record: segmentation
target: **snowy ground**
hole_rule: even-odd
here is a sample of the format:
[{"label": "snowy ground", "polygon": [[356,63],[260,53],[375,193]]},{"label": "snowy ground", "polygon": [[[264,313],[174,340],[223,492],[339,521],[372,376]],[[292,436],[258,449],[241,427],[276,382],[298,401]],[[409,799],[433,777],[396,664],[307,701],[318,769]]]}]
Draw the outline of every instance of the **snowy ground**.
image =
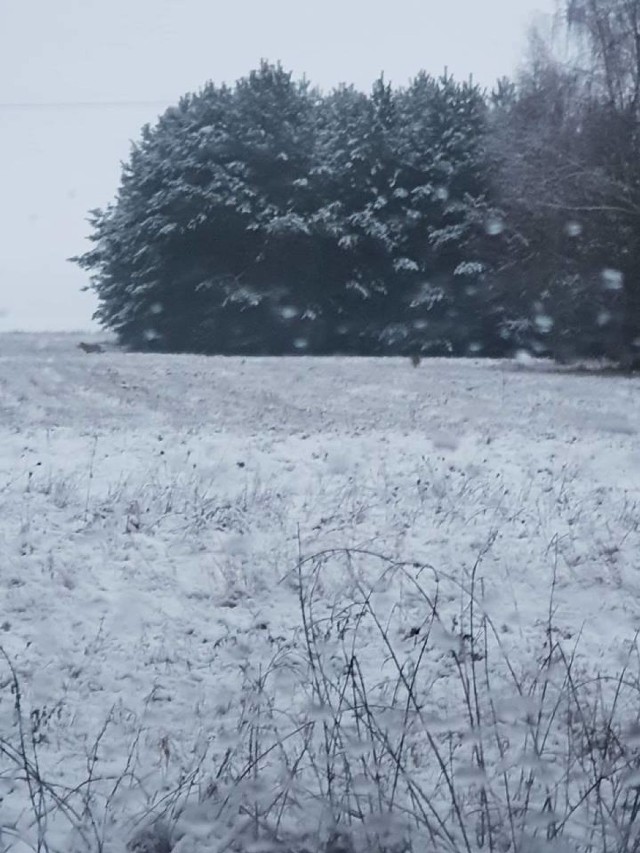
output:
[{"label": "snowy ground", "polygon": [[[33,728],[42,775],[66,790],[92,781],[96,803],[109,813],[100,831],[115,845],[132,834],[129,819],[190,780],[201,786],[220,766],[246,707],[246,687],[304,648],[296,571],[301,558],[326,553],[316,565],[318,619],[376,582],[388,560],[430,567],[441,576],[443,617],[453,632],[461,606],[456,584],[465,585],[476,562],[484,605],[513,661],[535,660],[543,646],[554,574],[554,625],[569,644],[576,639],[581,667],[616,673],[640,627],[640,379],[577,375],[500,362],[432,360],[415,369],[405,360],[214,358],[119,353],[84,355],[73,335],[0,335],[0,642],[19,678],[23,714]],[[33,807],[6,763],[0,767],[0,847],[16,848],[33,834]],[[393,599],[394,634],[410,653],[412,627],[421,622],[424,604],[397,578],[381,591]],[[0,738],[16,742],[15,699],[6,667],[0,670]],[[385,658],[372,628],[357,649],[365,671],[380,675]],[[428,695],[448,715],[445,675]],[[62,848],[65,828],[52,820],[51,833]],[[295,685],[289,698],[292,709],[307,701]],[[114,784],[128,768],[127,784]]]}]

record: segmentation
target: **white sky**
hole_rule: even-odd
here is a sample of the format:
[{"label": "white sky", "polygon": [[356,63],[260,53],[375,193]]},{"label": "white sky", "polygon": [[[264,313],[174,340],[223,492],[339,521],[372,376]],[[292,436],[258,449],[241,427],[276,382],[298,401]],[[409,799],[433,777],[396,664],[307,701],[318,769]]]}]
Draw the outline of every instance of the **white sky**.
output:
[{"label": "white sky", "polygon": [[111,200],[119,182],[120,164],[143,123],[150,121],[185,92],[195,90],[208,79],[232,82],[257,65],[261,57],[276,61],[324,88],[347,81],[367,89],[381,70],[395,84],[403,84],[421,68],[438,75],[446,67],[460,79],[470,75],[485,85],[513,71],[524,49],[526,29],[536,11],[551,12],[556,0],[369,0],[324,0],[321,4],[292,0],[13,0],[0,1],[0,329],[52,330],[90,328],[95,302],[93,294],[81,292],[87,276],[64,259],[85,250],[86,212]]}]

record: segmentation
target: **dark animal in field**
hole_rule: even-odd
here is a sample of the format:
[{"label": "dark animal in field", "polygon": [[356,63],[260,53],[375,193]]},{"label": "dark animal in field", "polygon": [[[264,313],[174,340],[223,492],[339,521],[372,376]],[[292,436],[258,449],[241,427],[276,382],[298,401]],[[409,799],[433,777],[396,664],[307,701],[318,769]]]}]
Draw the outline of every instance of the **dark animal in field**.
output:
[{"label": "dark animal in field", "polygon": [[77,347],[81,349],[87,354],[92,353],[103,353],[104,351],[103,347],[99,344],[95,344],[80,342]]}]

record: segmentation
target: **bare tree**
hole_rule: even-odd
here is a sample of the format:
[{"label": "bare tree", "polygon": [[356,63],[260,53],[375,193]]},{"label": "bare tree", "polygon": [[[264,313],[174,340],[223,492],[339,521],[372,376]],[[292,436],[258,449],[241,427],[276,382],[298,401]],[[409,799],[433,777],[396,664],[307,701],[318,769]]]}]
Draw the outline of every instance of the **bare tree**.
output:
[{"label": "bare tree", "polygon": [[564,16],[569,34],[574,35],[576,46],[581,47],[585,63],[585,69],[591,77],[592,84],[597,93],[605,96],[612,108],[620,113],[637,116],[640,106],[640,0],[567,0]]},{"label": "bare tree", "polygon": [[[640,362],[640,0],[567,0],[559,11],[552,34],[532,33],[530,56],[510,99],[497,104],[494,141],[498,163],[498,179],[508,213],[509,226],[521,235],[521,258],[535,267],[540,291],[553,292],[570,307],[565,321],[584,317],[586,308],[595,307],[603,341],[608,336],[611,353],[627,365]],[[573,301],[565,299],[567,289],[573,289]]]}]

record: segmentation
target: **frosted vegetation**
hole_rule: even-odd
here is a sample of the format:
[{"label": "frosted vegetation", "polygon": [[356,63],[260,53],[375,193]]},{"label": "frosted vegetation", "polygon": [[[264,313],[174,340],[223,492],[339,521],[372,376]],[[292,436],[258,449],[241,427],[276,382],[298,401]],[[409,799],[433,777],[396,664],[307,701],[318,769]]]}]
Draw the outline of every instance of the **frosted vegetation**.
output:
[{"label": "frosted vegetation", "polygon": [[99,299],[97,318],[113,338],[5,334],[0,344],[0,853],[638,853],[640,849],[640,448],[640,379],[630,375],[640,361],[640,0],[566,0],[551,35],[535,34],[522,73],[487,92],[472,83],[420,73],[404,88],[379,78],[367,94],[346,86],[325,94],[268,61],[232,86],[206,85],[167,110],[134,144],[113,203],[90,214],[92,248],[78,259]]},{"label": "frosted vegetation", "polygon": [[122,353],[106,342],[102,353],[82,353],[74,336],[3,336],[0,363],[0,538],[3,556],[0,644],[0,837],[4,851],[224,851],[386,851],[636,851],[640,844],[640,696],[638,551],[640,543],[639,379],[557,370],[528,357],[515,361],[427,360],[414,369],[408,359],[247,359]]},{"label": "frosted vegetation", "polygon": [[115,202],[90,214],[92,249],[76,260],[88,271],[99,300],[98,319],[127,345],[142,350],[264,355],[306,353],[505,356],[522,349],[563,360],[603,356],[628,369],[640,362],[640,172],[640,0],[566,0],[551,35],[534,34],[520,74],[485,91],[472,82],[420,73],[406,86],[394,86],[381,75],[367,94],[346,85],[325,94],[267,61],[231,86],[208,83],[143,129],[126,162]]}]

